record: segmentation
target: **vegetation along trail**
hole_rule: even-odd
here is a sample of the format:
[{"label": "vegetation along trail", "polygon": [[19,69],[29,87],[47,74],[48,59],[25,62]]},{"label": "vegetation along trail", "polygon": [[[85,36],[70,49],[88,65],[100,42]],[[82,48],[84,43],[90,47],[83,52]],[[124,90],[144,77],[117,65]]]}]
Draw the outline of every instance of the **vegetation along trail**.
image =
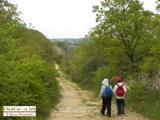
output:
[{"label": "vegetation along trail", "polygon": [[[135,120],[146,120],[148,119],[144,118],[139,114],[133,112],[127,111],[126,110],[126,114],[123,116],[118,117],[116,114],[116,107],[114,103],[113,104],[112,113],[112,117],[110,118],[105,117],[107,116],[102,116],[100,113],[101,104],[99,100],[93,97],[92,93],[89,92],[85,90],[80,89],[76,84],[72,82],[67,80],[63,77],[63,73],[60,71],[59,70],[60,76],[59,78],[58,78],[61,89],[62,98],[60,102],[53,110],[53,111],[50,116],[49,120],[104,120],[108,119],[113,120]],[[58,66],[57,67],[58,69]]]}]

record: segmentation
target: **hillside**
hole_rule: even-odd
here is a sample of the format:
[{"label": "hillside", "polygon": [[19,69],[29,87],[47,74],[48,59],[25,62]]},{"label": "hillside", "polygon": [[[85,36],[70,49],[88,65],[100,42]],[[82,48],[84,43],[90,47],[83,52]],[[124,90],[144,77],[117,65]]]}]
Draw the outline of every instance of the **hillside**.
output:
[{"label": "hillside", "polygon": [[54,42],[59,42],[57,41],[61,42],[64,42],[72,44],[77,44],[83,40],[85,38],[52,38],[54,39],[49,39]]}]

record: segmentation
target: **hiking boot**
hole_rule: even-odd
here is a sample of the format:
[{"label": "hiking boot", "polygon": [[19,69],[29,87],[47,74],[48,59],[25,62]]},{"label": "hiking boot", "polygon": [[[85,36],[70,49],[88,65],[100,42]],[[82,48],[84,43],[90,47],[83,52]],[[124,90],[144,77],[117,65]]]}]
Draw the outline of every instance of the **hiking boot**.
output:
[{"label": "hiking boot", "polygon": [[123,109],[122,114],[125,114],[124,110]]},{"label": "hiking boot", "polygon": [[121,113],[118,112],[117,115],[120,116],[121,116]]},{"label": "hiking boot", "polygon": [[104,112],[103,113],[101,109],[100,112],[102,115],[105,115]]},{"label": "hiking boot", "polygon": [[107,117],[111,117],[112,116],[108,114]]}]

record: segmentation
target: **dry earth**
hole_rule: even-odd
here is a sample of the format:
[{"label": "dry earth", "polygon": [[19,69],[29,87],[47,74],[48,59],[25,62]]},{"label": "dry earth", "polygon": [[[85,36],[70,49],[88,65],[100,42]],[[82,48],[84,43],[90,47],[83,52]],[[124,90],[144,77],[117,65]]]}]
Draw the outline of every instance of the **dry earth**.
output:
[{"label": "dry earth", "polygon": [[[58,78],[61,89],[62,98],[60,102],[53,110],[50,115],[49,120],[148,120],[141,115],[130,111],[126,110],[126,114],[122,116],[117,116],[116,104],[112,103],[112,117],[110,118],[101,115],[100,112],[101,104],[100,100],[95,98],[91,92],[84,90],[80,89],[76,84],[64,78],[62,73],[59,70],[60,76],[59,78]],[[58,69],[58,67],[56,64],[56,68]],[[113,100],[114,102],[114,99]]]}]

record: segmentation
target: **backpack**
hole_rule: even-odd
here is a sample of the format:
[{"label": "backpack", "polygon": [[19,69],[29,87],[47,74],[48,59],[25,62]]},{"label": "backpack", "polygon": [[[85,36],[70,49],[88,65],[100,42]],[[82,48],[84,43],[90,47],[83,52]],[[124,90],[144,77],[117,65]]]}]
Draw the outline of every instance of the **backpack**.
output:
[{"label": "backpack", "polygon": [[111,86],[105,86],[105,91],[104,89],[103,96],[106,97],[112,97],[113,93],[111,88],[109,87]]},{"label": "backpack", "polygon": [[116,91],[116,96],[123,97],[125,93],[123,88],[124,84],[120,85],[117,84],[118,87]]}]

